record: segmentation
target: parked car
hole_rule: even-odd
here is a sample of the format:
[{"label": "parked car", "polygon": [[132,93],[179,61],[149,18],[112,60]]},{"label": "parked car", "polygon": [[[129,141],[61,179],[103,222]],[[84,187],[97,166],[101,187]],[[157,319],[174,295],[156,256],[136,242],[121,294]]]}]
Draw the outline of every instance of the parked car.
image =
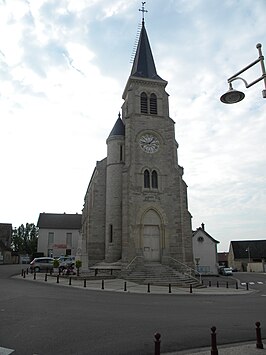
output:
[{"label": "parked car", "polygon": [[59,260],[59,268],[62,269],[68,268],[70,266],[74,266],[75,264],[75,257],[73,256],[61,256],[55,259]]},{"label": "parked car", "polygon": [[53,265],[54,259],[50,257],[39,257],[41,258],[36,258],[31,261],[30,264],[30,269],[36,272],[38,272],[42,270],[44,271],[51,270],[53,269]]},{"label": "parked car", "polygon": [[233,275],[232,268],[228,268],[224,267],[221,271],[222,275],[227,276],[232,276]]}]

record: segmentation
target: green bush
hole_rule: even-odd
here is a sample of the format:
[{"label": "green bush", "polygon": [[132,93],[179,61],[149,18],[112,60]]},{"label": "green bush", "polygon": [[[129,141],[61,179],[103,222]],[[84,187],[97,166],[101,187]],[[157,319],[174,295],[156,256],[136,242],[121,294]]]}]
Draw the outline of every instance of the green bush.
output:
[{"label": "green bush", "polygon": [[82,265],[82,264],[81,260],[76,260],[75,264],[77,269],[79,269]]},{"label": "green bush", "polygon": [[56,259],[53,261],[53,266],[54,268],[58,268],[59,266],[59,261],[60,260]]}]

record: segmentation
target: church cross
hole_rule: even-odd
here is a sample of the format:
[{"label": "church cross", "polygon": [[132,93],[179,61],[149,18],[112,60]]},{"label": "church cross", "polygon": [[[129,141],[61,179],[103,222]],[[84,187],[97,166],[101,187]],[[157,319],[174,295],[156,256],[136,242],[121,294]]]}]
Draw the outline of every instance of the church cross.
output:
[{"label": "church cross", "polygon": [[144,13],[147,12],[148,12],[148,11],[144,9],[144,7],[146,3],[147,2],[142,2],[142,8],[138,10],[142,12],[142,21],[144,24]]}]

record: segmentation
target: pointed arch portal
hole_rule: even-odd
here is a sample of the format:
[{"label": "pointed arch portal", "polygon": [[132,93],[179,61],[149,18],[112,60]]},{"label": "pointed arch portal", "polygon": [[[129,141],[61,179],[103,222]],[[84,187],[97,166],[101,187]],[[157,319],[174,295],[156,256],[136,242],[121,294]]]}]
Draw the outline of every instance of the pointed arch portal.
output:
[{"label": "pointed arch portal", "polygon": [[160,261],[160,239],[161,221],[160,217],[157,212],[153,210],[148,210],[150,211],[146,212],[143,218],[143,229],[142,233],[143,239],[143,255],[145,261]]}]

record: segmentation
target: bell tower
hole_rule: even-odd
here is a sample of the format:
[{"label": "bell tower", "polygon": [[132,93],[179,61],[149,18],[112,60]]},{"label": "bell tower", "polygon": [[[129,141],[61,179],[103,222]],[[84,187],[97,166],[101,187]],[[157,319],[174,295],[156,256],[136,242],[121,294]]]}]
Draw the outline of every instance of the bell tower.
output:
[{"label": "bell tower", "polygon": [[127,264],[136,257],[149,262],[153,261],[170,264],[173,259],[193,267],[191,215],[188,210],[187,199],[187,187],[182,178],[183,168],[178,165],[177,149],[178,145],[175,139],[175,123],[169,116],[169,108],[168,95],[165,89],[168,83],[159,76],[157,72],[144,22],[144,8],[142,7],[143,14],[142,25],[137,48],[131,72],[123,94],[122,119],[125,126],[125,159],[122,174],[122,232],[122,261]]},{"label": "bell tower", "polygon": [[132,68],[123,93],[122,117],[120,113],[106,141],[107,145],[107,157],[97,163],[85,195],[82,222],[83,253],[88,262],[89,267],[103,261],[109,263],[119,263],[123,269],[127,271],[127,265],[134,263],[149,263],[154,262],[169,265],[186,265],[193,267],[191,215],[188,210],[187,193],[187,186],[183,179],[183,168],[178,164],[177,143],[175,137],[175,123],[169,115],[169,96],[166,90],[167,82],[158,75],[145,26],[144,15],[146,11],[142,2],[142,25],[137,48]]}]

